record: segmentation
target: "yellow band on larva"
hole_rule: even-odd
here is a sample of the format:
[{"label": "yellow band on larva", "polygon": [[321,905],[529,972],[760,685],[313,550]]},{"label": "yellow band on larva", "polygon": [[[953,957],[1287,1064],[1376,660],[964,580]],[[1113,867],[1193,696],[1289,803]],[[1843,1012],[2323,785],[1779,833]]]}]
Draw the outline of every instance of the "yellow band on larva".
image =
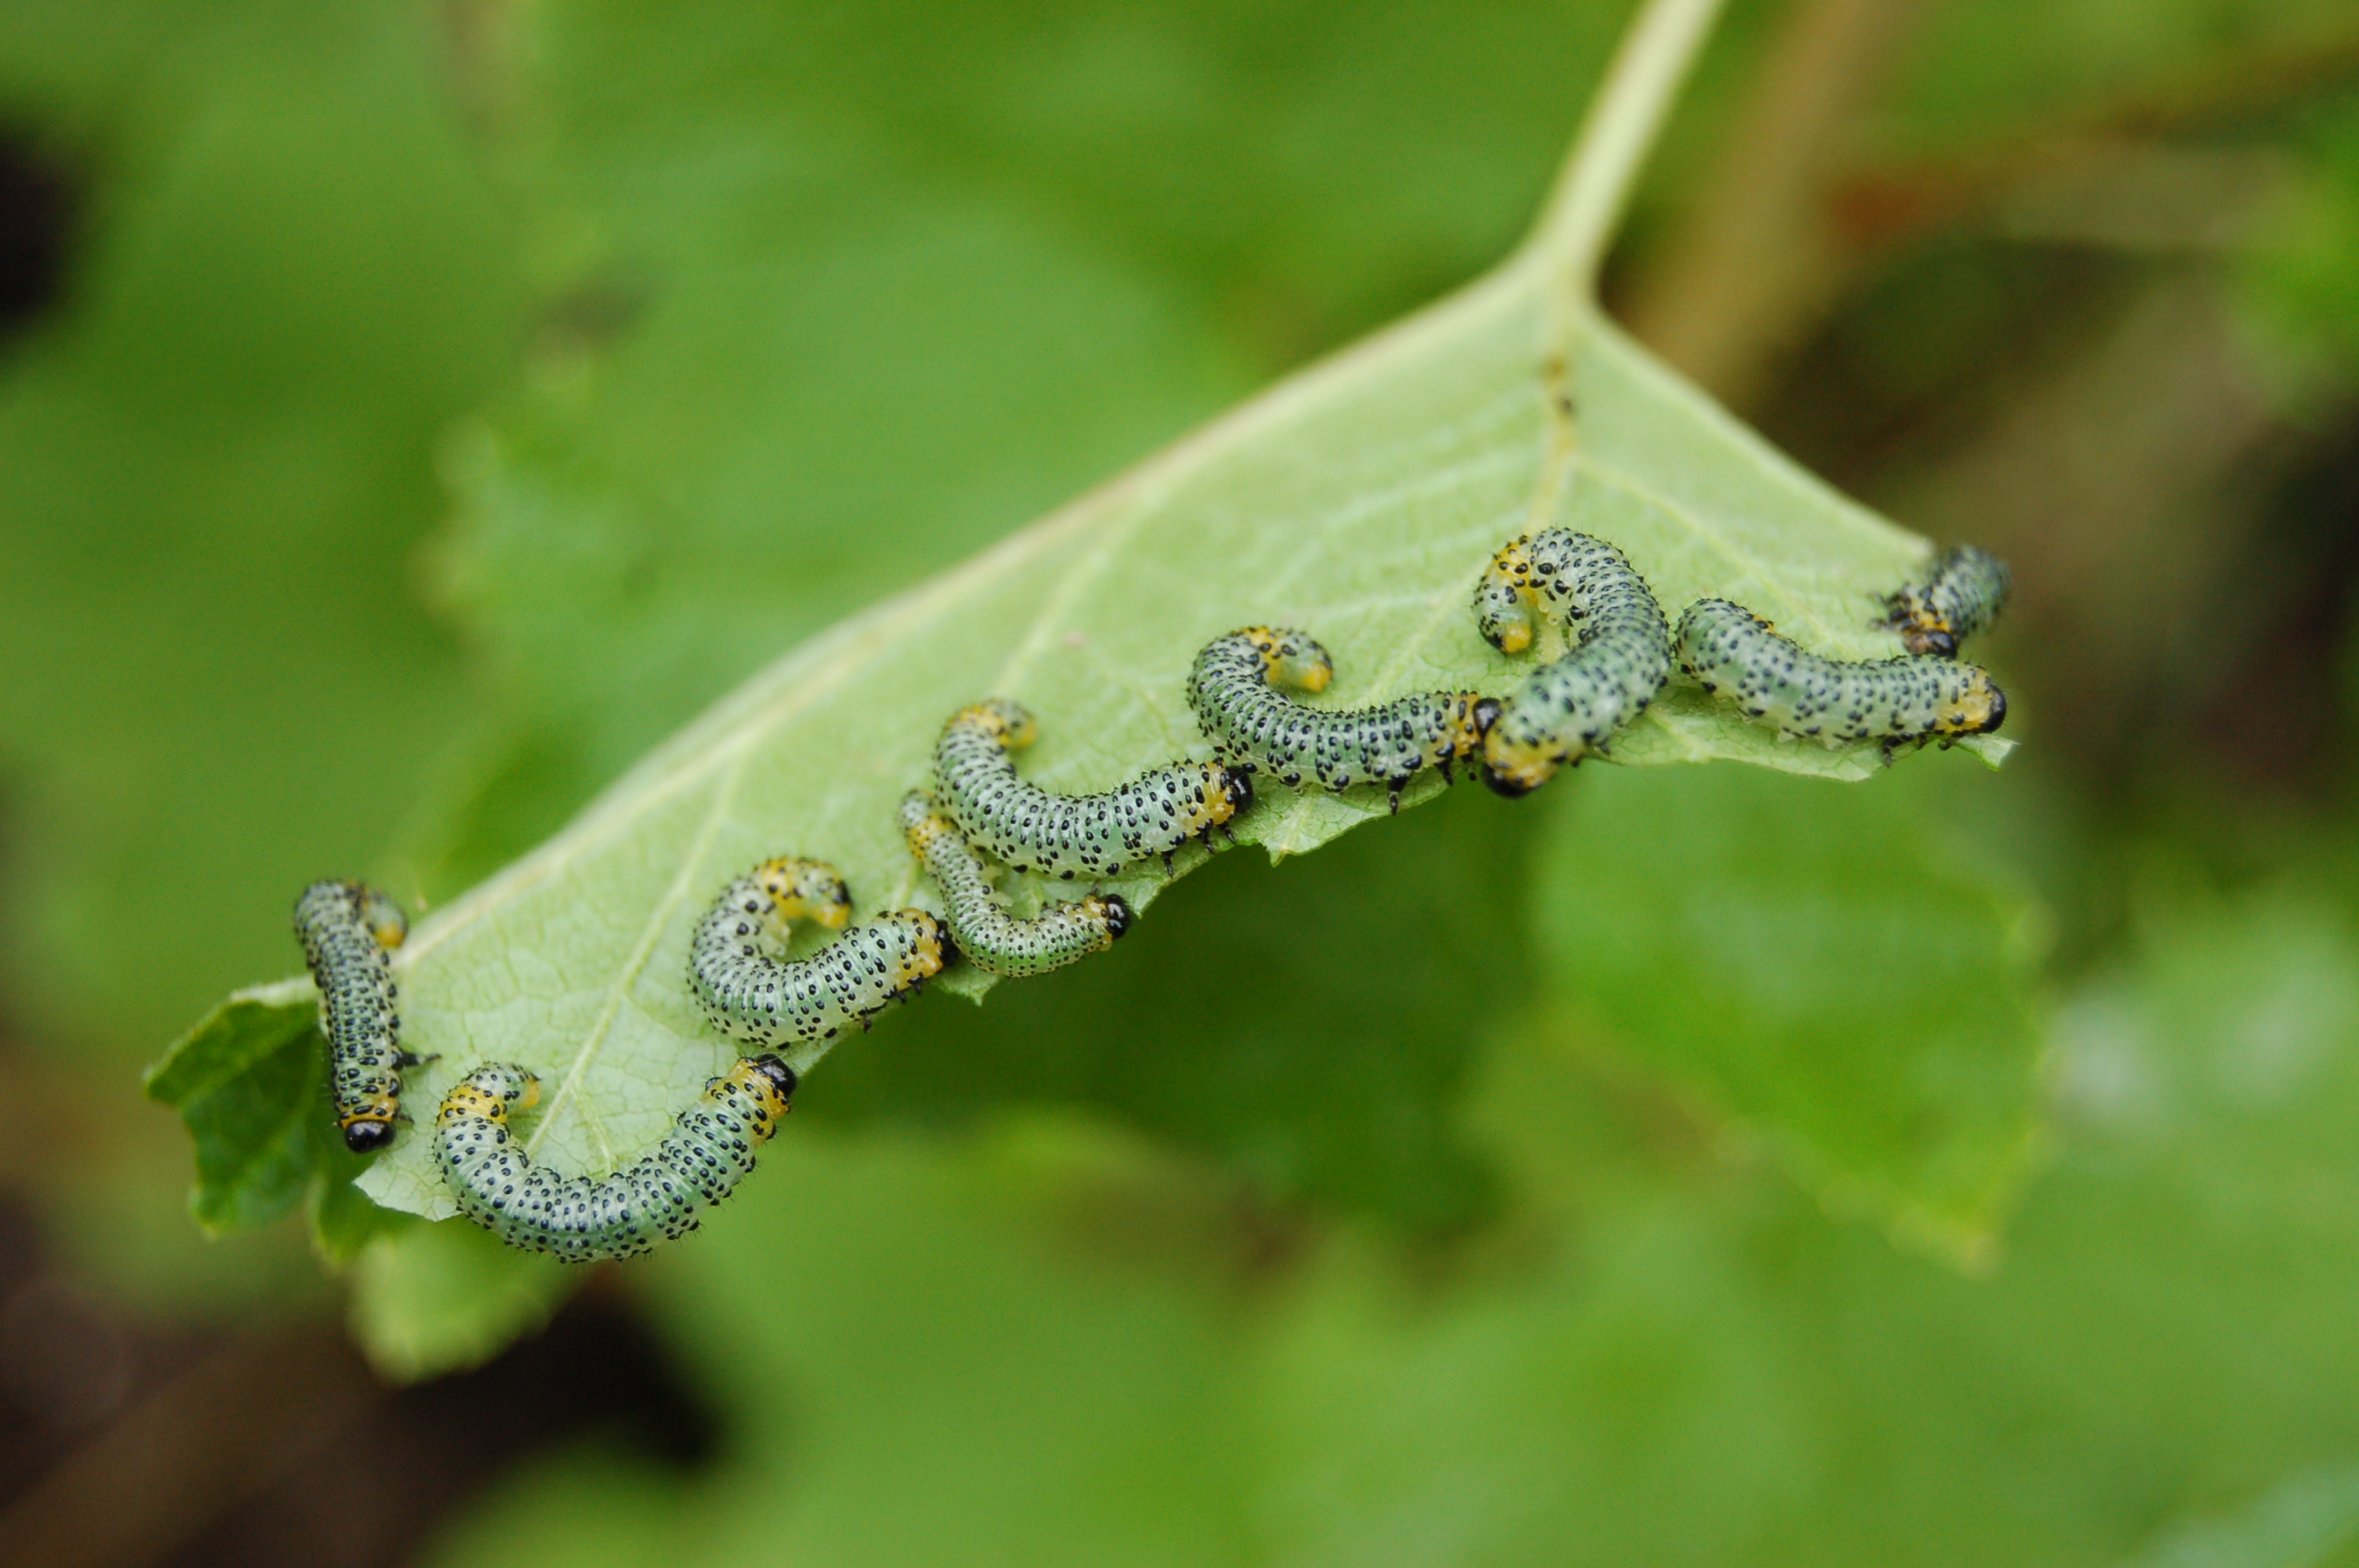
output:
[{"label": "yellow band on larva", "polygon": [[1887,597],[1883,623],[1897,630],[1909,653],[1955,658],[1961,642],[1993,624],[2011,586],[2009,570],[2002,560],[1974,546],[1960,545],[1940,555],[1924,584],[1907,586]]}]

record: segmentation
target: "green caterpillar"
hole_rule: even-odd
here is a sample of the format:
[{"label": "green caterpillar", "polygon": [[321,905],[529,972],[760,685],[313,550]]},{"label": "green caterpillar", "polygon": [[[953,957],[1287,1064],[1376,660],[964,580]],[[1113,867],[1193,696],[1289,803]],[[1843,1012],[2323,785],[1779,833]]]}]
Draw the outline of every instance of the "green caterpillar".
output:
[{"label": "green caterpillar", "polygon": [[898,817],[911,852],[933,879],[948,908],[947,921],[959,951],[980,968],[1001,976],[1022,977],[1045,973],[1106,948],[1125,933],[1133,917],[1127,903],[1118,896],[1093,894],[1079,901],[1053,905],[1028,920],[1008,915],[987,881],[983,862],[947,818],[937,812],[930,795],[919,789],[903,797]]},{"label": "green caterpillar", "polygon": [[673,1132],[635,1164],[600,1180],[562,1176],[533,1164],[513,1135],[507,1118],[537,1103],[538,1085],[533,1074],[513,1065],[489,1065],[476,1068],[445,1096],[435,1120],[438,1161],[462,1212],[514,1247],[554,1255],[568,1262],[634,1256],[699,1227],[698,1209],[723,1200],[755,1166],[755,1151],[773,1135],[797,1086],[796,1075],[774,1054],[741,1058],[724,1076],[709,1080],[700,1101],[677,1117]]},{"label": "green caterpillar", "polygon": [[1886,598],[1884,624],[1897,629],[1909,653],[1953,659],[1962,640],[1991,626],[2003,605],[2010,586],[2010,573],[2004,561],[1974,546],[1960,545],[1940,556],[1925,584],[1907,586]]},{"label": "green caterpillar", "polygon": [[1038,724],[1026,708],[1006,699],[991,699],[962,708],[947,722],[936,745],[935,762],[942,810],[970,844],[1016,870],[1066,878],[1114,876],[1130,862],[1158,854],[1169,871],[1174,851],[1192,839],[1205,838],[1252,803],[1250,778],[1218,763],[1177,763],[1152,771],[1114,790],[1077,797],[1049,793],[1018,778],[1008,752],[1034,743]]},{"label": "green caterpillar", "polygon": [[1500,708],[1495,701],[1474,693],[1438,692],[1403,697],[1376,707],[1343,712],[1310,709],[1273,687],[1273,683],[1316,694],[1332,679],[1333,665],[1325,649],[1305,633],[1288,629],[1248,627],[1215,640],[1198,654],[1188,678],[1187,698],[1201,726],[1225,760],[1254,771],[1269,773],[1291,788],[1311,783],[1338,793],[1357,784],[1380,784],[1387,789],[1393,809],[1416,772],[1439,766],[1448,777],[1453,762],[1478,753]]},{"label": "green caterpillar", "polygon": [[1564,655],[1538,668],[1505,701],[1484,740],[1484,780],[1498,794],[1519,796],[1549,780],[1561,765],[1576,765],[1585,754],[1605,754],[1610,739],[1646,710],[1669,679],[1671,663],[1670,636],[1661,609],[1647,584],[1616,546],[1589,535],[1557,528],[1517,538],[1497,553],[1476,587],[1473,603],[1481,633],[1504,653],[1520,654],[1534,642],[1536,611],[1563,621],[1571,647]]},{"label": "green caterpillar", "polygon": [[1725,600],[1707,598],[1686,608],[1678,633],[1678,662],[1705,690],[1734,702],[1747,718],[1775,726],[1788,736],[1818,740],[1831,748],[1857,741],[1882,741],[1887,758],[1899,744],[1995,732],[2004,721],[2007,706],[2004,693],[1981,668],[1929,656],[1909,656],[1879,662],[1848,663],[1807,653],[1749,611]]},{"label": "green caterpillar", "polygon": [[690,983],[714,1027],[735,1040],[764,1048],[831,1039],[843,1028],[916,993],[955,956],[937,918],[919,909],[903,909],[850,929],[810,957],[791,961],[782,956],[792,920],[808,917],[832,930],[846,924],[850,896],[836,871],[821,862],[783,857],[766,861],[730,883],[695,929],[690,957]]},{"label": "green caterpillar", "polygon": [[390,955],[407,937],[408,920],[388,895],[358,881],[331,880],[315,882],[303,891],[294,909],[294,926],[320,995],[321,1024],[330,1047],[332,1093],[337,1123],[347,1148],[357,1153],[375,1150],[390,1141],[400,1116],[400,1071],[424,1060],[400,1049],[397,986],[391,976]]}]

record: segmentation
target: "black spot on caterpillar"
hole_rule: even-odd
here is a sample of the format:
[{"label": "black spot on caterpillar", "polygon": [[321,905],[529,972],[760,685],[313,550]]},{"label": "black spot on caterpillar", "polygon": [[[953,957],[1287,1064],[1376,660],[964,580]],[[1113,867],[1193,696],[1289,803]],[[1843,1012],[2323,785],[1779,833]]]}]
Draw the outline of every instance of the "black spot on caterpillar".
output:
[{"label": "black spot on caterpillar", "polygon": [[698,1103],[680,1113],[666,1140],[638,1162],[601,1180],[563,1176],[531,1162],[507,1125],[510,1112],[528,1108],[538,1098],[538,1079],[520,1067],[495,1064],[478,1067],[451,1090],[440,1105],[435,1127],[437,1158],[463,1213],[513,1246],[575,1262],[637,1255],[698,1227],[698,1209],[723,1200],[755,1166],[755,1151],[771,1137],[797,1086],[796,1075],[777,1056],[743,1057],[724,1076],[709,1080]]},{"label": "black spot on caterpillar", "polygon": [[1430,766],[1444,770],[1479,751],[1499,706],[1476,693],[1434,692],[1348,712],[1305,708],[1273,686],[1317,693],[1332,678],[1332,663],[1325,649],[1305,633],[1288,629],[1248,627],[1217,639],[1197,654],[1188,680],[1187,697],[1204,732],[1230,764],[1268,773],[1291,788],[1313,784],[1338,792],[1358,784],[1382,784],[1397,811],[1400,794],[1417,772]]},{"label": "black spot on caterpillar", "polygon": [[1156,854],[1169,869],[1173,852],[1191,839],[1206,838],[1252,802],[1249,778],[1219,763],[1177,763],[1149,772],[1114,790],[1078,796],[1052,794],[1019,779],[1008,752],[1032,744],[1038,729],[1030,711],[1009,700],[991,699],[962,709],[946,723],[934,752],[940,808],[972,846],[1019,871],[1033,871],[1064,879],[1113,876],[1131,862]]},{"label": "black spot on caterpillar", "polygon": [[1515,540],[1497,553],[1476,587],[1473,602],[1481,633],[1503,652],[1519,654],[1534,642],[1534,613],[1542,611],[1564,622],[1569,648],[1564,655],[1538,668],[1503,704],[1484,741],[1484,782],[1502,795],[1521,795],[1549,780],[1561,764],[1575,764],[1589,753],[1605,754],[1611,738],[1647,709],[1669,678],[1671,662],[1670,633],[1654,594],[1618,547],[1592,536],[1557,528]]},{"label": "black spot on caterpillar", "polygon": [[911,791],[900,804],[899,819],[910,850],[935,881],[948,909],[947,921],[959,951],[978,968],[1001,976],[1022,977],[1049,972],[1108,947],[1128,929],[1133,914],[1119,896],[1093,894],[1076,902],[1053,904],[1028,920],[1013,917],[1001,906],[987,880],[983,862],[924,791]]},{"label": "black spot on caterpillar", "polygon": [[814,955],[796,961],[783,957],[790,922],[807,916],[832,929],[846,923],[850,896],[836,871],[821,862],[784,858],[766,861],[730,883],[695,929],[690,960],[690,984],[715,1028],[733,1038],[760,1047],[823,1041],[895,1002],[914,995],[953,957],[940,921],[922,910],[902,909],[850,929]]},{"label": "black spot on caterpillar", "polygon": [[1960,545],[1940,556],[1925,584],[1907,586],[1887,597],[1883,624],[1897,629],[1909,653],[1955,658],[1961,642],[1994,623],[2009,590],[2010,574],[2004,561],[1974,546]]},{"label": "black spot on caterpillar", "polygon": [[293,912],[294,926],[320,995],[321,1027],[330,1046],[331,1087],[337,1123],[348,1150],[368,1152],[388,1142],[399,1119],[400,1072],[422,1060],[400,1049],[397,988],[390,972],[390,953],[407,938],[407,919],[387,894],[355,881],[321,881],[304,889]]},{"label": "black spot on caterpillar", "polygon": [[1678,655],[1681,668],[1710,692],[1735,704],[1747,718],[1776,727],[1790,737],[1817,739],[1830,747],[1871,739],[1884,741],[1887,756],[1899,743],[1993,732],[2000,728],[2007,709],[2004,693],[1981,668],[1932,657],[1910,656],[1869,663],[1841,662],[1807,653],[1742,606],[1708,598],[1687,607],[1679,627]]}]

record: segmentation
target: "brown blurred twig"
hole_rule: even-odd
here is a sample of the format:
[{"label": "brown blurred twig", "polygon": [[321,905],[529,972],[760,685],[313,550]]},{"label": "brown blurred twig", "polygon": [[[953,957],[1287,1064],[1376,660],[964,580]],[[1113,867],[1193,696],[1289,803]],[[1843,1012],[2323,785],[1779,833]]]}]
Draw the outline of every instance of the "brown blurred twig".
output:
[{"label": "brown blurred twig", "polygon": [[0,1519],[0,1554],[18,1568],[136,1568],[164,1558],[248,1497],[299,1463],[369,1411],[386,1394],[333,1325],[310,1325],[237,1339],[194,1365],[130,1410],[25,1492]]},{"label": "brown blurred twig", "polygon": [[1846,132],[1877,89],[1920,8],[1919,0],[1799,0],[1774,40],[1730,129],[1727,149],[1663,258],[1642,280],[1625,314],[1634,331],[1670,362],[1734,406],[1748,401],[1779,352],[1815,323],[1840,291],[1844,276],[1823,199],[1848,161]]}]

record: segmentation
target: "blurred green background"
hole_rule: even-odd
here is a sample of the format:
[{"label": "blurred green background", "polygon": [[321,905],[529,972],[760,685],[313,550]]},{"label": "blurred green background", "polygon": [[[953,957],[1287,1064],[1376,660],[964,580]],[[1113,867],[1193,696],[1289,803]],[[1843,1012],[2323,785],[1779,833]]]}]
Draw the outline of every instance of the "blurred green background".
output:
[{"label": "blurred green background", "polygon": [[[1239,855],[1180,885],[1117,955],[973,1008],[936,996],[834,1061],[742,1198],[687,1246],[592,1276],[542,1332],[476,1368],[400,1387],[382,1374],[479,1359],[549,1305],[527,1299],[474,1346],[404,1354],[311,1257],[299,1225],[211,1243],[187,1219],[188,1137],[138,1093],[139,1069],[225,990],[295,967],[285,909],[309,878],[349,871],[440,903],[555,827],[596,788],[775,652],[970,553],[1298,365],[1479,273],[1528,222],[1624,19],[1623,7],[1538,3],[824,5],[14,0],[0,20],[0,1538],[34,1563],[2359,1563],[2359,854],[2353,795],[2359,634],[2359,8],[2344,0],[1803,0],[1733,6],[1654,165],[1606,283],[1617,316],[1805,463],[1914,529],[2006,554],[2018,597],[1988,648],[2024,745],[2001,774],[1930,754],[1854,787],[1735,769],[1584,771],[1514,811],[1469,790],[1277,869]],[[420,1298],[484,1293],[462,1248]]]}]

